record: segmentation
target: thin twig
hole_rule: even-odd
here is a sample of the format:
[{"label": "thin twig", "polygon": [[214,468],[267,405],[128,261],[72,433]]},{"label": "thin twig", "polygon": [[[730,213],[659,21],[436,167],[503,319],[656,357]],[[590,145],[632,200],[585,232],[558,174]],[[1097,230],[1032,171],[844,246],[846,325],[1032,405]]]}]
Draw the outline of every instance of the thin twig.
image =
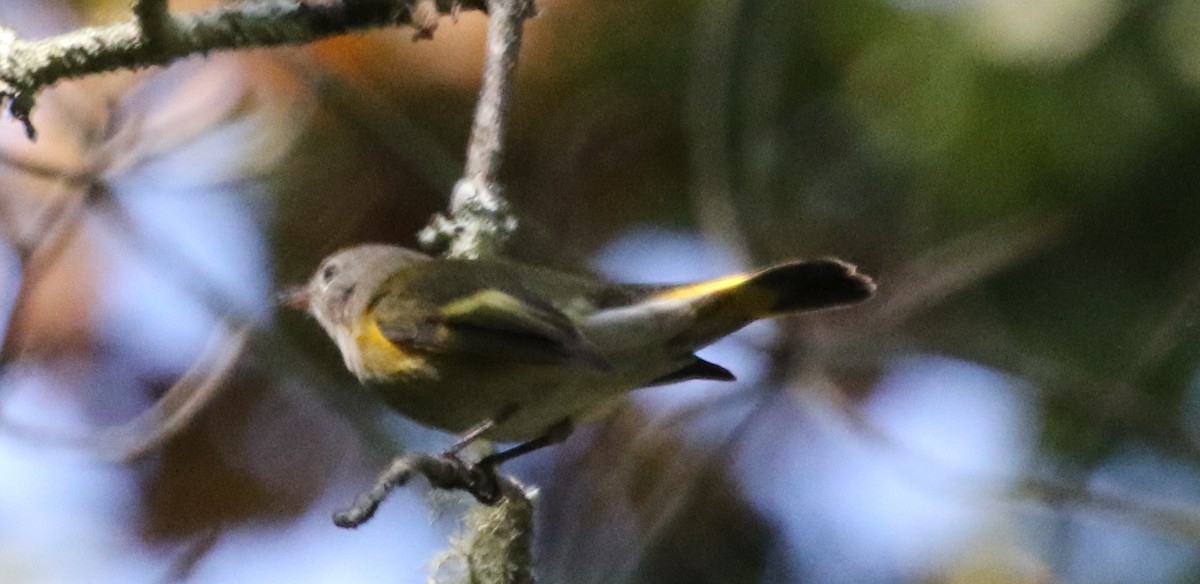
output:
[{"label": "thin twig", "polygon": [[309,53],[300,53],[280,62],[303,80],[305,84],[331,103],[333,112],[354,129],[365,133],[393,155],[409,162],[433,188],[440,192],[450,192],[460,173],[460,161],[455,153],[438,140],[392,100],[377,90],[367,87],[356,87],[318,65]]},{"label": "thin twig", "polygon": [[32,292],[48,268],[67,246],[74,234],[84,214],[88,197],[86,193],[56,195],[30,230],[32,235],[27,237],[22,234],[18,220],[12,216],[4,218],[11,243],[16,251],[18,260],[18,284],[9,309],[9,315],[0,351],[0,372],[20,354],[25,330],[26,308]]},{"label": "thin twig", "polygon": [[221,391],[242,354],[248,336],[248,326],[221,322],[206,348],[186,372],[152,405],[132,420],[112,426],[87,430],[77,435],[66,435],[0,416],[0,432],[41,443],[63,446],[88,452],[100,459],[113,462],[129,462],[142,456],[168,441],[188,427],[190,423]]},{"label": "thin twig", "polygon": [[[248,326],[222,324],[209,346],[161,399],[131,422],[88,432],[84,436],[66,437],[6,419],[0,426],[5,431],[51,443],[63,443],[88,451],[107,460],[126,461],[139,456],[183,430],[223,386],[245,344]],[[5,219],[17,253],[20,271],[20,283],[11,308],[11,313],[0,351],[0,369],[8,365],[20,353],[25,325],[25,305],[32,290],[48,267],[54,263],[75,233],[90,204],[108,198],[107,186],[98,179],[109,165],[113,155],[122,151],[127,141],[116,138],[100,147],[74,172],[46,167],[36,168],[50,176],[58,176],[64,189],[77,189],[78,193],[56,196],[28,231],[32,235],[24,236],[14,217]],[[15,167],[28,170],[19,160],[12,159]]]},{"label": "thin twig", "polygon": [[1043,248],[1061,234],[1066,221],[1059,217],[1033,217],[1016,219],[1004,219],[942,245],[906,263],[899,274],[885,274],[879,279],[886,282],[889,293],[872,305],[875,312],[868,320],[868,325],[854,332],[855,336],[862,337],[875,334],[904,322],[914,314],[969,286],[1010,266]]},{"label": "thin twig", "polygon": [[502,160],[507,116],[512,89],[512,81],[522,40],[524,20],[535,15],[531,0],[492,0],[488,3],[490,15],[488,29],[484,75],[468,148],[464,179],[491,187],[496,185]]},{"label": "thin twig", "polygon": [[220,322],[207,346],[189,369],[151,406],[129,422],[97,432],[91,449],[104,459],[120,462],[127,462],[145,455],[186,429],[195,418],[225,387],[245,348],[249,332],[249,324]]},{"label": "thin twig", "polygon": [[1194,333],[1197,320],[1195,315],[1200,314],[1200,248],[1193,251],[1189,260],[1180,271],[1182,275],[1173,287],[1175,298],[1164,314],[1156,319],[1143,339],[1138,342],[1142,348],[1137,354],[1131,366],[1126,369],[1127,379],[1132,380],[1159,365],[1170,352],[1184,341],[1189,333]]},{"label": "thin twig", "polygon": [[[0,104],[24,124],[31,139],[36,135],[30,117],[36,95],[43,88],[61,80],[117,70],[128,70],[164,65],[184,57],[224,50],[306,43],[337,35],[389,26],[417,24],[425,32],[437,23],[428,13],[431,2],[436,14],[452,14],[463,8],[483,10],[482,0],[332,0],[317,3],[294,0],[273,0],[237,3],[201,12],[177,15],[162,14],[166,4],[160,0],[141,0],[135,5],[136,17],[126,22],[99,28],[87,28],[37,41],[22,41],[12,29],[0,28]],[[414,19],[415,7],[422,7],[420,23]]]},{"label": "thin twig", "polygon": [[418,237],[429,251],[442,252],[453,258],[473,258],[495,254],[517,227],[517,220],[511,213],[498,179],[502,158],[513,76],[521,43],[524,20],[533,16],[535,11],[531,0],[490,0],[488,4],[489,20],[486,57],[483,80],[472,129],[464,175],[455,186],[451,198],[448,215],[436,215]]},{"label": "thin twig", "polygon": [[[85,437],[64,438],[5,419],[0,425],[4,430],[48,442],[65,442],[110,460],[127,460],[140,455],[178,433],[211,399],[224,384],[246,341],[246,326],[236,326],[230,331],[223,324],[215,340],[196,362],[155,405],[129,423],[90,432]],[[106,191],[102,183],[95,183],[85,191],[77,194],[55,196],[30,230],[32,236],[24,238],[14,218],[6,218],[7,228],[16,249],[21,273],[0,352],[0,371],[20,353],[25,326],[25,309],[29,296],[48,266],[52,265],[66,247],[84,215],[89,203],[104,196]],[[64,186],[74,186],[72,181],[64,178]]]},{"label": "thin twig", "polygon": [[416,454],[396,457],[380,475],[371,489],[359,495],[350,507],[333,515],[335,524],[344,528],[356,528],[370,519],[383,501],[395,488],[405,485],[417,476],[424,476],[433,487],[444,490],[459,490],[467,492],[482,502],[491,505],[504,498],[515,498],[527,501],[524,488],[513,478],[503,475],[493,475],[490,469],[468,464],[452,457]]},{"label": "thin twig", "polygon": [[658,514],[648,519],[641,542],[643,553],[631,554],[630,558],[617,570],[621,581],[636,581],[646,559],[645,550],[649,550],[660,544],[669,533],[669,528],[685,517],[683,513],[710,484],[706,479],[719,471],[719,466],[729,460],[747,437],[756,427],[761,418],[780,395],[778,391],[768,389],[755,394],[754,405],[717,445],[704,454],[698,466],[683,486],[671,485],[671,498],[660,503]]},{"label": "thin twig", "polygon": [[699,9],[695,34],[685,114],[689,136],[688,145],[693,209],[699,229],[702,233],[728,250],[743,264],[750,264],[751,251],[746,232],[740,223],[734,199],[739,194],[734,184],[729,138],[731,131],[730,93],[734,83],[736,38],[739,28],[736,16],[741,6],[738,2],[708,1]]},{"label": "thin twig", "polygon": [[849,428],[863,439],[895,455],[892,461],[897,470],[915,482],[941,490],[955,496],[976,498],[983,497],[998,501],[1036,503],[1048,506],[1068,506],[1110,514],[1165,534],[1200,542],[1200,507],[1179,501],[1158,500],[1143,496],[1126,495],[1110,490],[1105,491],[1057,479],[1033,476],[996,476],[960,468],[930,453],[922,451],[904,443],[876,424],[829,379],[822,384],[828,391],[822,392],[836,411],[842,415]]},{"label": "thin twig", "polygon": [[31,156],[24,156],[7,149],[0,148],[0,164],[37,178],[58,180],[70,186],[82,187],[89,184],[95,180],[95,176],[89,166],[85,164],[67,166],[54,163],[48,163]]}]

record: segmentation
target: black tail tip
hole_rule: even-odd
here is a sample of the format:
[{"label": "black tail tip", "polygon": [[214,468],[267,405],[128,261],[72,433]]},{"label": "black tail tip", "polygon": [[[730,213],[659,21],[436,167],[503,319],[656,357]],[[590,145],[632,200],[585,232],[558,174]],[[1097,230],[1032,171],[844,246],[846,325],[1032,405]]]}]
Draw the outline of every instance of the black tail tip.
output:
[{"label": "black tail tip", "polygon": [[830,280],[835,280],[841,285],[847,300],[852,303],[867,300],[875,294],[877,286],[873,279],[868,275],[858,272],[856,265],[835,258],[818,259],[816,263],[827,263],[833,266],[838,275]]},{"label": "black tail tip", "polygon": [[873,297],[877,286],[870,277],[858,272],[855,265],[833,258],[816,260],[790,263],[770,268],[755,277],[756,282],[774,291],[778,296],[771,312],[780,313],[814,310],[858,303]]}]

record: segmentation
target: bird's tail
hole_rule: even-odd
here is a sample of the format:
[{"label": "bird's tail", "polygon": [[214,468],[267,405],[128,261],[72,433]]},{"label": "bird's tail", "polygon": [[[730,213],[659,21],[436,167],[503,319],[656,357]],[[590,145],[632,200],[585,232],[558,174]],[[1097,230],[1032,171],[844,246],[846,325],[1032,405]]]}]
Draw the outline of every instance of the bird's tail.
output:
[{"label": "bird's tail", "polygon": [[756,273],[745,284],[745,293],[751,297],[762,297],[761,304],[751,304],[757,318],[835,307],[858,303],[871,297],[875,290],[875,283],[868,276],[858,273],[855,266],[835,259],[823,259],[811,261],[795,262],[775,266]]},{"label": "bird's tail", "polygon": [[692,326],[676,340],[680,345],[694,347],[705,345],[756,320],[792,313],[825,309],[857,303],[872,297],[876,284],[867,276],[857,272],[855,266],[835,259],[821,259],[809,261],[798,261],[774,266],[755,273],[739,274],[707,281],[673,287],[658,292],[657,298],[686,301],[694,307],[695,319]]}]

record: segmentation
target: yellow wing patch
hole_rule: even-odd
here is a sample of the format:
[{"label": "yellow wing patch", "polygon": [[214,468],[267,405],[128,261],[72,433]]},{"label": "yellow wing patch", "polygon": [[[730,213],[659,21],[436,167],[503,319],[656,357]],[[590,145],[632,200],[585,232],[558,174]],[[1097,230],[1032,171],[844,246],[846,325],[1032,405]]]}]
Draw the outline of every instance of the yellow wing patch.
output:
[{"label": "yellow wing patch", "polygon": [[384,378],[405,375],[420,372],[426,368],[427,362],[423,356],[406,352],[386,338],[372,315],[366,314],[362,319],[354,340],[361,353],[362,368],[375,378]]},{"label": "yellow wing patch", "polygon": [[674,300],[687,300],[727,290],[741,285],[750,280],[752,276],[745,274],[737,274],[708,281],[676,287],[656,294],[653,299]]}]

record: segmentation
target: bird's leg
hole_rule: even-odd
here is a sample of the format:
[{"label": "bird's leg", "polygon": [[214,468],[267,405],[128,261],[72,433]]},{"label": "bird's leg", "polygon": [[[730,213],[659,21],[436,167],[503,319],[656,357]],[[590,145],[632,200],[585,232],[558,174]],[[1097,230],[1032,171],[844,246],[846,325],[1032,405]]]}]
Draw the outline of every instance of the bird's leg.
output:
[{"label": "bird's leg", "polygon": [[481,503],[491,505],[499,501],[501,495],[496,470],[500,464],[533,451],[563,442],[573,432],[574,426],[568,417],[547,428],[546,433],[539,437],[520,444],[504,451],[487,456],[469,468],[471,483],[468,490]]},{"label": "bird's leg", "polygon": [[471,427],[452,444],[450,448],[442,454],[449,458],[457,459],[461,451],[484,434],[510,418],[518,409],[515,404],[507,406],[496,415],[477,424]]},{"label": "bird's leg", "polygon": [[507,461],[543,448],[563,442],[574,430],[573,424],[569,418],[564,418],[547,429],[545,434],[539,437],[517,445],[509,449],[487,456],[480,461],[477,466],[486,466],[494,468]]},{"label": "bird's leg", "polygon": [[488,419],[470,428],[455,441],[443,454],[448,457],[457,458],[461,451],[483,434],[495,427],[497,423],[495,419]]}]

